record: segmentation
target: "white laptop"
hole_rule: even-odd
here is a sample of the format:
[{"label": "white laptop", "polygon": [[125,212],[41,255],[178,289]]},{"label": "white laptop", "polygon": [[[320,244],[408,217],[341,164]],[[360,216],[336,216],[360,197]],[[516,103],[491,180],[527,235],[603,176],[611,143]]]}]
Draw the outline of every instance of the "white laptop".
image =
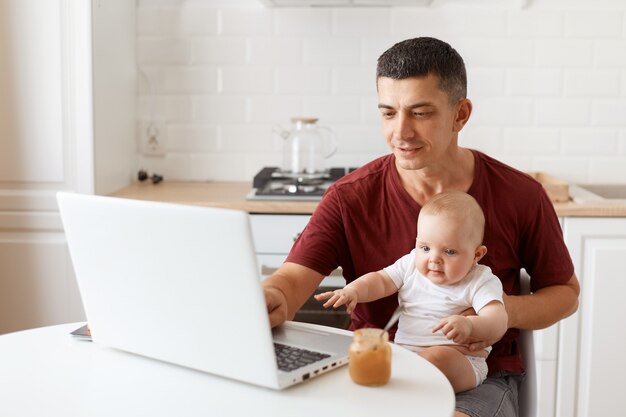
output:
[{"label": "white laptop", "polygon": [[[346,364],[351,337],[319,326],[301,326],[288,322],[273,331],[270,326],[256,262],[248,214],[242,211],[153,202],[60,192],[57,199],[70,252],[93,341],[122,350],[252,384],[279,389],[298,383]],[[300,363],[279,369],[275,347],[276,342],[280,345],[293,347],[321,353],[307,354],[307,358],[322,359],[295,369]]]}]

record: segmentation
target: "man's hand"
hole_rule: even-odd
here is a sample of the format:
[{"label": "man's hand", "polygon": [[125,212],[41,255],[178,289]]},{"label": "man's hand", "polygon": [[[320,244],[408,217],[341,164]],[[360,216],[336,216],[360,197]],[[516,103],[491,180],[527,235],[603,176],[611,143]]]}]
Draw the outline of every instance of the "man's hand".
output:
[{"label": "man's hand", "polygon": [[467,317],[460,315],[454,315],[442,319],[438,324],[433,327],[432,332],[434,333],[440,329],[445,334],[448,339],[458,344],[466,344],[470,342],[470,336],[472,332],[473,326],[472,322]]},{"label": "man's hand", "polygon": [[275,327],[285,322],[288,318],[288,305],[284,293],[275,287],[264,287],[264,294],[268,311],[271,327]]},{"label": "man's hand", "polygon": [[331,307],[336,308],[342,305],[346,305],[347,309],[346,310],[349,315],[352,312],[356,306],[358,302],[358,296],[357,291],[347,286],[342,289],[340,289],[330,292],[326,292],[315,295],[315,299],[319,301],[328,300],[323,305],[323,307],[327,308]]},{"label": "man's hand", "polygon": [[[479,351],[483,350],[499,341],[501,338],[493,339],[491,338],[482,340],[477,337],[473,336],[467,339],[465,343],[470,351]],[[479,316],[473,308],[468,308],[460,314],[466,318],[474,316]],[[506,301],[508,296],[503,292],[503,299],[505,308],[506,310]]]},{"label": "man's hand", "polygon": [[467,344],[468,349],[473,352],[483,350],[490,346],[492,346],[501,339],[493,339],[495,340],[483,341],[478,341],[471,343]]}]

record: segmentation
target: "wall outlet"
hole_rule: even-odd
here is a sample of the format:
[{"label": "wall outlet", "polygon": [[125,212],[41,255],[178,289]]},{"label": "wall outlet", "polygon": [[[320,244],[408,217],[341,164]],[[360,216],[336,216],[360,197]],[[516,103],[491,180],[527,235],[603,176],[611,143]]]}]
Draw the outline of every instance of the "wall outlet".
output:
[{"label": "wall outlet", "polygon": [[141,152],[143,155],[156,156],[163,156],[166,154],[167,136],[167,129],[162,122],[141,122],[139,128],[139,140]]}]

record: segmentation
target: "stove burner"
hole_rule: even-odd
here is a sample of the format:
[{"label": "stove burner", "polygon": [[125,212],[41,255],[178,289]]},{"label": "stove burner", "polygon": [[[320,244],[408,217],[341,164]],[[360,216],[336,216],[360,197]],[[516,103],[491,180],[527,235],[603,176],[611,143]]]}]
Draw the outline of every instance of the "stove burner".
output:
[{"label": "stove burner", "polygon": [[282,184],[282,188],[288,193],[293,194],[299,194],[297,193],[306,194],[312,194],[318,191],[324,192],[327,187],[324,187],[321,182],[317,183],[317,184],[312,182],[308,182],[304,184],[296,183],[286,184]]},{"label": "stove burner", "polygon": [[[307,193],[311,193],[318,189],[318,186],[313,184],[304,184],[306,185],[297,186],[295,190],[300,189],[304,192]],[[290,189],[291,192],[293,192],[293,186],[291,186]]]},{"label": "stove burner", "polygon": [[292,179],[300,183],[307,183],[323,179],[329,179],[331,175],[329,170],[313,173],[297,173],[285,172],[280,170],[276,170],[271,173],[271,178],[276,179]]},{"label": "stove burner", "polygon": [[273,167],[264,168],[254,177],[253,184],[253,190],[246,198],[260,200],[264,199],[277,200],[283,199],[290,200],[308,200],[315,201],[319,200],[329,186],[336,180],[340,178],[353,169],[337,168],[333,168],[325,171],[312,174],[300,173],[295,174],[282,172],[279,168]]}]

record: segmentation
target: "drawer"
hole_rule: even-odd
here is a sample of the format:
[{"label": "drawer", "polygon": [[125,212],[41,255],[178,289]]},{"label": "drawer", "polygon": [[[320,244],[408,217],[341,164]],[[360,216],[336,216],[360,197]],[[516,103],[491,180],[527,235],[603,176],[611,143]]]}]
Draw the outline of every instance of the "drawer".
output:
[{"label": "drawer", "polygon": [[257,253],[276,254],[282,254],[287,255],[295,241],[310,219],[310,215],[270,215],[254,214],[250,216],[252,232],[256,251]]},{"label": "drawer", "polygon": [[[277,255],[257,254],[257,262],[261,278],[264,279],[278,269],[284,261],[287,255]],[[324,278],[320,286],[329,287],[345,287],[345,280],[343,277],[341,268],[337,269],[332,271],[330,275]]]}]

